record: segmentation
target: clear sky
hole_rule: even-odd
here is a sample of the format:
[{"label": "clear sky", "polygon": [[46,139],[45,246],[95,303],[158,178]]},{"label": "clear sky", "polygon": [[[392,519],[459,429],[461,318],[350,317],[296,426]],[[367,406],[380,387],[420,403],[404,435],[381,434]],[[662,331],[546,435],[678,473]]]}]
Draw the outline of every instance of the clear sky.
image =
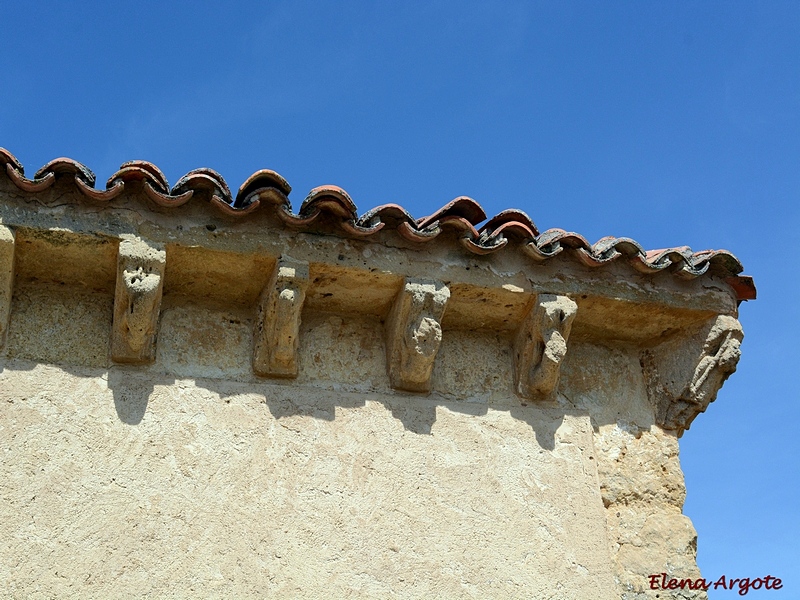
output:
[{"label": "clear sky", "polygon": [[[689,245],[696,250],[726,248],[737,254],[758,285],[759,299],[740,307],[746,337],[739,369],[710,408],[682,438],[682,463],[689,492],[685,510],[699,532],[699,563],[705,577],[777,575],[785,580],[782,592],[751,592],[747,598],[799,598],[800,594],[798,391],[798,276],[800,169],[800,4],[796,2],[394,2],[204,2],[0,2],[0,142],[23,162],[29,175],[53,157],[70,156],[93,168],[102,184],[125,160],[144,159],[158,164],[172,184],[189,169],[205,166],[217,169],[234,189],[254,170],[270,167],[289,179],[295,208],[313,186],[332,183],[346,188],[362,212],[378,204],[397,201],[420,218],[459,195],[475,197],[490,215],[512,206],[526,210],[542,231],[555,226],[581,233],[592,242],[606,235],[630,236],[648,248]],[[734,598],[737,592],[716,592],[710,598]]]}]

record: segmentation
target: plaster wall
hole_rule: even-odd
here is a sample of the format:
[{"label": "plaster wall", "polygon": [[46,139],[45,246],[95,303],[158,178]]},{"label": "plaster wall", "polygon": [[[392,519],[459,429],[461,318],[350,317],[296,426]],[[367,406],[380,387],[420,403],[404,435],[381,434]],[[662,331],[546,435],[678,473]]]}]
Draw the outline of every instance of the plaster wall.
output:
[{"label": "plaster wall", "polygon": [[107,356],[114,297],[102,289],[26,282],[16,286],[5,354],[0,367],[0,522],[0,572],[8,597],[204,596],[209,597],[423,597],[594,598],[645,597],[646,575],[668,568],[694,574],[694,530],[680,511],[684,493],[675,437],[655,426],[635,347],[577,342],[571,346],[555,402],[522,404],[512,391],[511,338],[506,332],[446,330],[435,364],[430,396],[392,391],[386,373],[383,327],[380,318],[304,311],[297,380],[260,380],[251,373],[253,309],[172,295],[164,298],[155,364],[143,367],[110,366]]},{"label": "plaster wall", "polygon": [[[57,179],[50,189],[23,193],[0,178],[0,579],[0,597],[480,598],[605,599],[664,598],[664,590],[649,590],[648,575],[664,572],[679,579],[697,578],[695,529],[682,513],[685,490],[678,457],[678,436],[709,404],[738,361],[742,331],[736,319],[738,298],[724,269],[690,277],[673,266],[653,273],[637,257],[600,263],[574,247],[537,263],[522,246],[483,256],[465,252],[461,235],[444,229],[434,243],[411,242],[389,227],[367,240],[331,234],[332,220],[298,233],[265,210],[238,221],[211,215],[202,199],[177,207],[153,207],[135,186],[111,205],[87,203],[68,178]],[[705,598],[705,593],[683,589],[670,597]]]}]

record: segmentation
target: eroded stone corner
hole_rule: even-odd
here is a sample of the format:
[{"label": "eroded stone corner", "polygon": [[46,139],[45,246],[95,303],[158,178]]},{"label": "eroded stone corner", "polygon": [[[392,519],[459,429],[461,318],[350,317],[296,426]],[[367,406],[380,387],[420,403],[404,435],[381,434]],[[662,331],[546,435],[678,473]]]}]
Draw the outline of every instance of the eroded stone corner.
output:
[{"label": "eroded stone corner", "polygon": [[442,330],[441,323],[447,303],[450,297],[450,290],[444,283],[433,280],[406,278],[402,288],[395,299],[386,322],[386,339],[387,365],[391,386],[396,389],[417,392],[430,392],[433,365],[442,340]]},{"label": "eroded stone corner", "polygon": [[258,303],[254,337],[253,369],[256,374],[263,377],[278,377],[295,378],[298,373],[298,360],[299,334],[302,310],[309,282],[309,263],[282,256],[277,263],[271,279],[262,292]]},{"label": "eroded stone corner", "polygon": [[539,294],[517,333],[514,344],[514,365],[515,391],[522,397],[528,399],[544,399],[551,395],[557,387],[560,375],[560,368],[567,351],[567,345],[572,325],[577,312],[577,304],[566,296],[547,294]]},{"label": "eroded stone corner", "polygon": [[710,403],[714,401],[720,389],[729,376],[735,372],[741,354],[740,347],[743,337],[743,330],[738,320],[729,315],[720,315],[713,319],[695,336],[683,338],[678,343],[665,343],[655,348],[643,350],[640,359],[649,399],[653,405],[657,422],[663,429],[676,431],[679,436],[688,428],[697,415],[705,411]]},{"label": "eroded stone corner", "polygon": [[159,319],[166,262],[166,251],[159,246],[138,238],[122,239],[119,245],[112,331],[111,336],[111,357],[114,362],[137,364],[148,363],[155,361],[157,328]]},{"label": "eroded stone corner", "polygon": [[14,271],[15,261],[15,236],[14,231],[0,224],[0,349],[4,348],[6,336],[9,324],[11,303],[13,294]]},{"label": "eroded stone corner", "polygon": [[[625,600],[643,600],[651,598],[664,598],[665,590],[651,590],[649,580],[650,575],[666,573],[668,578],[696,580],[700,575],[696,562],[697,534],[689,518],[682,514],[685,492],[684,478],[680,467],[678,440],[674,432],[663,431],[660,427],[641,428],[631,422],[603,425],[595,432],[594,441],[601,495],[605,507],[611,555],[621,598]],[[667,597],[698,600],[707,598],[703,590],[677,590]]]}]

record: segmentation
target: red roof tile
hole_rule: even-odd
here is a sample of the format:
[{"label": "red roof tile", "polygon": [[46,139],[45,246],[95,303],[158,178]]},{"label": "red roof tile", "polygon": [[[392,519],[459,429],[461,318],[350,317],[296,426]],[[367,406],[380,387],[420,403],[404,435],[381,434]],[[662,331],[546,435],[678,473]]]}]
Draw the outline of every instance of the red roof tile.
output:
[{"label": "red roof tile", "polygon": [[105,203],[121,195],[128,183],[138,182],[151,202],[160,207],[177,207],[193,199],[205,200],[216,210],[230,217],[241,218],[257,210],[271,210],[287,227],[309,230],[320,220],[334,223],[344,236],[366,238],[382,230],[394,230],[408,241],[421,243],[432,240],[445,230],[455,231],[464,247],[476,254],[486,254],[498,251],[512,241],[536,262],[543,262],[566,250],[590,267],[597,267],[620,260],[629,262],[637,272],[648,274],[668,270],[682,278],[695,278],[710,272],[720,276],[731,286],[740,301],[755,299],[756,291],[751,277],[740,275],[743,266],[734,255],[725,250],[692,251],[688,246],[646,251],[633,239],[606,237],[593,244],[578,234],[554,228],[540,233],[528,215],[517,209],[503,211],[479,226],[487,218],[483,208],[472,198],[459,197],[427,217],[416,220],[401,206],[388,204],[376,207],[358,217],[356,205],[344,189],[330,185],[312,189],[295,214],[288,198],[291,188],[287,181],[273,170],[259,170],[244,182],[234,198],[223,177],[212,169],[196,169],[186,174],[170,190],[166,177],[154,164],[144,161],[127,161],[109,178],[105,189],[95,189],[95,174],[79,162],[66,158],[55,159],[37,171],[32,179],[25,178],[23,165],[7,150],[0,148],[0,166],[14,185],[24,192],[35,193],[53,186],[58,178],[71,177],[79,191],[92,203]]}]

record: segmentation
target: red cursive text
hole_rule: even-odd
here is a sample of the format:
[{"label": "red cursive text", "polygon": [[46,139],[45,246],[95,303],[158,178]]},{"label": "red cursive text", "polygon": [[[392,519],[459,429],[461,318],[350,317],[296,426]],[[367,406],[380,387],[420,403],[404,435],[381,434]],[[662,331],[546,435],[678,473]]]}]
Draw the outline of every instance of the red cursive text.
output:
[{"label": "red cursive text", "polygon": [[659,589],[668,590],[683,589],[698,590],[719,589],[734,590],[738,587],[738,594],[744,596],[751,590],[765,589],[770,590],[778,590],[783,587],[782,580],[771,575],[755,578],[727,578],[724,574],[715,581],[707,580],[703,578],[692,579],[688,578],[684,579],[668,578],[666,572],[648,576],[651,591]]}]

